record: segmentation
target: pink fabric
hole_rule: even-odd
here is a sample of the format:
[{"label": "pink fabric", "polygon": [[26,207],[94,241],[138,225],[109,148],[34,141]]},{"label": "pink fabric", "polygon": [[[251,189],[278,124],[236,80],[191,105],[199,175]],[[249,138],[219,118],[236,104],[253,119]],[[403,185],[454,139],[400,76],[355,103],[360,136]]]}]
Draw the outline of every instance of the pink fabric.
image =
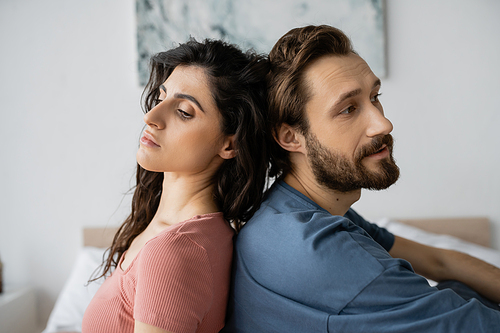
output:
[{"label": "pink fabric", "polygon": [[218,332],[224,325],[230,279],[233,231],[224,219],[222,213],[213,213],[196,217],[168,228],[146,243],[126,270],[120,268],[123,256],[113,274],[103,283],[86,310],[82,325],[82,333],[96,332],[117,333],[133,332],[135,320],[177,333],[186,332]]}]

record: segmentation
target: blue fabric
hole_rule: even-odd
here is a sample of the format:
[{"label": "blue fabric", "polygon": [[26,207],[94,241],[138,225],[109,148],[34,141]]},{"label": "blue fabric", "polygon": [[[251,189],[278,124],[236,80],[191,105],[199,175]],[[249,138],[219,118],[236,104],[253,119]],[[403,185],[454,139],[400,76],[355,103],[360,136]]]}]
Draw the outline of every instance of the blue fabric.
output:
[{"label": "blue fabric", "polygon": [[463,283],[458,281],[452,280],[448,280],[440,282],[435,287],[440,290],[445,289],[450,289],[457,293],[460,296],[466,300],[470,300],[470,299],[474,298],[478,300],[486,306],[495,310],[500,311],[500,306],[493,301],[481,295]]},{"label": "blue fabric", "polygon": [[228,322],[223,332],[448,332],[498,332],[500,327],[500,313],[484,306],[475,300],[467,301],[449,289],[440,291],[430,286],[424,278],[414,273],[409,263],[403,260],[393,258],[387,253],[395,239],[389,232],[365,221],[351,209],[345,216],[333,216],[303,195],[283,182],[279,182],[273,186],[259,210],[238,235],[235,246],[233,281],[228,311]]}]

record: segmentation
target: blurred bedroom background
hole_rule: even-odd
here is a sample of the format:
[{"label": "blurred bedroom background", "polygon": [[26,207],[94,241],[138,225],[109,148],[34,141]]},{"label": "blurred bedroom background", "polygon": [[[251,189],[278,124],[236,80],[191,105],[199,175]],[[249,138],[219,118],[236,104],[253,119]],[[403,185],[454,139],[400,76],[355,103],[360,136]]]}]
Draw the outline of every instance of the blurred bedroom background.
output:
[{"label": "blurred bedroom background", "polygon": [[[135,154],[143,125],[140,98],[142,88],[139,82],[136,0],[0,0],[0,157],[1,196],[0,201],[0,258],[3,263],[4,291],[29,286],[34,292],[39,332],[44,328],[55,301],[69,275],[82,242],[82,228],[90,226],[118,226],[128,214],[132,194],[127,194],[134,182]],[[459,217],[482,216],[489,218],[492,226],[491,238],[494,249],[500,249],[500,106],[498,98],[500,90],[500,2],[495,0],[432,0],[410,1],[386,0],[383,4],[384,72],[381,100],[387,116],[394,124],[395,156],[401,169],[401,178],[396,185],[383,192],[365,192],[354,208],[367,219],[427,217]],[[352,35],[364,26],[362,21],[335,25]],[[276,3],[286,7],[286,1],[281,0]],[[316,2],[303,0],[307,5]]]}]

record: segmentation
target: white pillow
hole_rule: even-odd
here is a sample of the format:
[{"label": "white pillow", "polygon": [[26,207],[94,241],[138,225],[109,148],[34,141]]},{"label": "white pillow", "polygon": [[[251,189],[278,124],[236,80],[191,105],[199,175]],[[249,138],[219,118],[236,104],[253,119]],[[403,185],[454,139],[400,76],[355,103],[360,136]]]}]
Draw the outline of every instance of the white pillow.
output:
[{"label": "white pillow", "polygon": [[385,218],[375,222],[378,225],[385,228],[395,235],[403,237],[423,244],[439,248],[450,249],[466,253],[474,257],[478,258],[495,266],[500,268],[500,251],[499,251],[462,240],[453,236],[437,234],[425,231],[418,228],[401,223],[390,219]]},{"label": "white pillow", "polygon": [[64,332],[81,332],[81,326],[84,312],[86,308],[102,283],[105,280],[102,278],[87,285],[88,281],[96,269],[101,263],[106,249],[91,247],[85,247],[80,250],[76,261],[72,269],[70,276],[66,282],[57,300],[49,318],[46,328],[42,333]]}]

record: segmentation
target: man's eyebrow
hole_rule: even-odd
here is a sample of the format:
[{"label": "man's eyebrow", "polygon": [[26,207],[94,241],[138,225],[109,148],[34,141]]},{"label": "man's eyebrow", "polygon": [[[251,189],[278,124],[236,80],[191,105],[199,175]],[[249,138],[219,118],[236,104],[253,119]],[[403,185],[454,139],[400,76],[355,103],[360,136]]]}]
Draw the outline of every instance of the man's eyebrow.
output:
[{"label": "man's eyebrow", "polygon": [[186,94],[184,94],[178,93],[173,96],[176,98],[181,99],[185,99],[190,101],[196,104],[201,111],[205,113],[205,112],[202,107],[200,103],[196,100],[196,98],[190,95]]},{"label": "man's eyebrow", "polygon": [[334,109],[340,104],[346,100],[350,98],[360,94],[361,93],[361,89],[357,89],[355,90],[354,90],[341,94],[337,101],[335,103],[333,107]]},{"label": "man's eyebrow", "polygon": [[[356,89],[342,94],[340,96],[333,107],[334,108],[335,108],[344,101],[350,98],[360,94],[363,91],[360,89]],[[378,79],[374,82],[372,89],[378,86],[381,86],[381,81],[382,80]]]}]

